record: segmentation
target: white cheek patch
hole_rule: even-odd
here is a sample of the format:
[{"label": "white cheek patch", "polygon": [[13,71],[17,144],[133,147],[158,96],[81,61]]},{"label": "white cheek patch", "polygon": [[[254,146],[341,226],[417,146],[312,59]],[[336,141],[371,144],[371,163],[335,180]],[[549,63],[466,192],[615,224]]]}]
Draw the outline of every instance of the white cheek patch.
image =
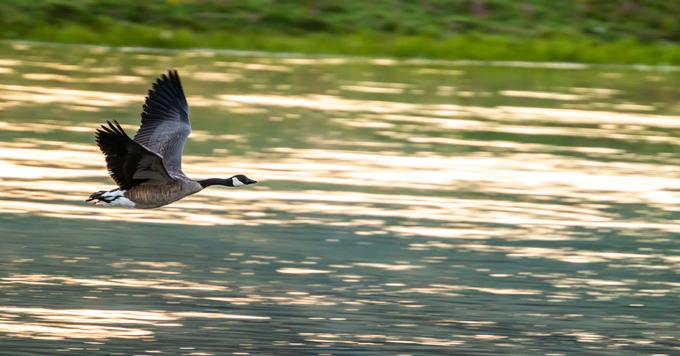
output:
[{"label": "white cheek patch", "polygon": [[239,178],[234,177],[232,179],[232,183],[234,187],[242,186],[246,184],[242,182],[238,179]]}]

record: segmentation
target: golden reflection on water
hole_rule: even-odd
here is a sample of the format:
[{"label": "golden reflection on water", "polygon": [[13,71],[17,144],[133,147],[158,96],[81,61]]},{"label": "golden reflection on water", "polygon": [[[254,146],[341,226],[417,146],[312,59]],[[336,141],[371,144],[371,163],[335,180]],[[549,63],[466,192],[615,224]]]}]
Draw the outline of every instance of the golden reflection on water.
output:
[{"label": "golden reflection on water", "polygon": [[81,90],[51,87],[47,88],[39,86],[2,85],[0,87],[0,99],[6,101],[45,104],[62,103],[96,107],[101,106],[108,107],[130,105],[139,101],[139,96],[128,94],[86,90]]},{"label": "golden reflection on water", "polygon": [[[353,112],[387,114],[395,114],[410,113],[424,115],[424,117],[414,116],[414,121],[425,120],[442,124],[443,128],[456,129],[461,121],[455,120],[447,120],[446,117],[476,117],[492,119],[494,121],[474,121],[481,125],[492,125],[505,122],[548,121],[564,123],[577,124],[643,125],[653,127],[662,127],[675,128],[680,126],[680,116],[673,116],[602,111],[536,107],[521,107],[507,106],[487,107],[445,104],[421,104],[387,101],[346,99],[327,95],[291,96],[269,95],[219,95],[223,101],[254,105],[301,108],[325,111]],[[550,93],[544,93],[540,96],[551,97]],[[534,129],[544,129],[538,126]]]},{"label": "golden reflection on water", "polygon": [[[266,185],[246,190],[211,189],[167,208],[153,211],[99,208],[83,204],[65,203],[80,201],[92,191],[106,188],[104,162],[94,145],[78,145],[61,142],[19,142],[0,142],[1,211],[29,213],[70,218],[164,222],[206,225],[261,224],[294,224],[297,220],[281,221],[271,218],[281,211],[305,217],[304,222],[314,222],[313,214],[320,211],[336,216],[335,220],[375,218],[379,221],[388,217],[433,220],[450,224],[487,222],[527,228],[534,232],[528,239],[542,239],[536,226],[578,226],[632,228],[653,228],[671,232],[679,231],[675,224],[643,221],[621,221],[600,209],[602,202],[643,203],[663,210],[676,211],[680,193],[674,188],[680,186],[679,170],[674,167],[643,163],[606,162],[546,153],[528,153],[548,145],[499,142],[495,146],[510,149],[504,155],[490,156],[484,153],[454,157],[429,154],[410,155],[353,150],[275,148],[273,152],[284,157],[271,162],[238,160],[233,157],[185,157],[185,170],[195,177],[224,176],[239,172],[246,172],[270,182],[279,181],[338,185],[346,187],[330,195],[318,190],[269,190]],[[356,186],[370,188],[458,190],[471,189],[490,194],[518,194],[537,197],[548,196],[582,200],[579,205],[461,198],[457,197],[412,195],[401,193],[383,194],[352,191]],[[376,226],[377,230],[435,237],[504,236],[511,239],[521,238],[504,230],[477,232],[444,227],[435,229],[391,226],[385,227]],[[15,125],[5,121],[4,126],[10,131],[62,130],[87,133],[88,128],[81,127],[23,123]],[[230,214],[228,207],[236,202],[244,202],[249,214]],[[579,152],[598,154],[617,154],[617,150],[574,148]],[[223,139],[200,131],[197,135],[202,141]],[[543,239],[551,240],[567,238],[553,234]],[[446,143],[464,144],[460,140]],[[240,139],[232,134],[228,139]]]},{"label": "golden reflection on water", "polygon": [[[157,327],[182,327],[181,320],[188,318],[230,319],[243,320],[268,320],[269,317],[220,313],[151,311],[145,312],[129,310],[81,309],[64,309],[28,308],[5,306],[0,306],[0,331],[14,337],[55,340],[68,338],[101,340],[113,338],[130,339],[152,339],[155,332],[142,328],[146,325]],[[108,326],[112,325],[137,325],[133,328],[129,327]],[[35,319],[35,322],[24,322],[23,318]]]},{"label": "golden reflection on water", "polygon": [[[224,115],[225,123],[193,130],[182,168],[194,178],[223,177],[244,172],[262,183],[243,189],[212,188],[164,208],[152,210],[95,207],[83,201],[91,192],[112,187],[101,154],[91,141],[92,131],[114,111],[140,106],[147,77],[158,75],[156,67],[135,64],[124,75],[118,67],[38,61],[0,60],[0,74],[17,77],[0,85],[0,108],[14,110],[0,118],[0,128],[8,139],[0,142],[0,214],[61,219],[170,224],[183,227],[226,226],[238,228],[311,230],[319,244],[362,245],[361,253],[338,250],[338,256],[309,255],[302,259],[278,256],[276,251],[251,253],[224,250],[224,259],[206,268],[209,278],[195,278],[202,257],[188,255],[181,261],[162,255],[147,260],[121,259],[107,265],[111,273],[74,273],[13,269],[0,278],[0,288],[84,289],[83,301],[103,301],[112,294],[128,298],[156,297],[160,302],[144,309],[82,306],[0,304],[0,331],[11,337],[53,340],[154,339],[163,329],[184,327],[194,319],[287,323],[292,310],[310,310],[305,322],[333,323],[338,331],[301,329],[285,340],[272,340],[273,346],[298,346],[306,342],[322,347],[411,345],[450,348],[482,342],[507,347],[522,340],[553,336],[601,346],[615,342],[628,345],[648,339],[615,337],[588,327],[565,327],[557,331],[535,328],[554,316],[527,307],[538,304],[627,301],[636,298],[655,298],[650,301],[621,302],[628,308],[638,308],[680,293],[680,284],[655,277],[618,278],[597,274],[591,266],[664,273],[680,272],[678,249],[656,250],[653,243],[668,243],[680,229],[675,218],[680,200],[680,172],[674,155],[652,155],[630,149],[630,144],[678,144],[679,140],[665,130],[680,128],[680,116],[657,113],[658,102],[617,101],[626,89],[561,85],[554,88],[473,88],[454,79],[467,76],[467,67],[410,66],[402,69],[429,79],[421,83],[367,76],[352,80],[328,74],[334,84],[304,93],[294,79],[300,68],[365,64],[391,70],[405,62],[388,59],[362,60],[335,58],[265,58],[214,60],[210,66],[186,65],[187,88],[206,85],[238,86],[254,77],[254,82],[233,90],[188,92],[196,128]],[[514,336],[490,318],[458,318],[448,307],[477,304],[490,308],[515,300],[532,324]],[[365,307],[381,308],[375,314],[388,319],[380,329],[365,331],[341,327],[351,322],[365,323]],[[622,247],[600,241],[613,231],[644,246]],[[90,257],[53,255],[42,257],[58,260],[63,265],[84,266]],[[130,55],[137,61],[172,62],[173,54],[138,54]],[[403,249],[382,257],[379,245],[403,242]],[[586,312],[562,313],[558,316],[579,326]],[[456,273],[476,263],[481,281]],[[41,116],[28,119],[22,111],[33,107],[46,108]],[[436,337],[417,331],[425,326],[448,330]],[[12,266],[36,263],[36,257],[17,257]],[[292,78],[271,84],[262,79],[262,74]],[[280,128],[281,137],[275,136],[252,123]],[[590,145],[566,143],[556,138],[594,140]],[[136,130],[136,120],[120,119],[130,134]],[[623,313],[628,322],[644,324],[643,318]],[[447,80],[425,89],[424,85],[442,75]],[[304,131],[306,125],[318,125],[328,132]],[[234,130],[237,120],[254,132]],[[433,266],[442,266],[442,275],[430,275]],[[420,100],[431,94],[443,101]],[[92,53],[107,53],[106,49],[92,47]],[[619,211],[633,205],[629,216]],[[107,83],[116,83],[116,89],[105,90]],[[494,269],[485,265],[504,260]],[[460,260],[447,260],[455,251]],[[201,58],[199,51],[185,56]],[[492,98],[503,105],[483,102]],[[539,264],[549,271],[532,269]],[[290,282],[307,281],[303,287]]]},{"label": "golden reflection on water", "polygon": [[[186,156],[186,171],[198,177],[227,175],[237,171],[246,171],[270,181],[278,180],[292,182],[341,185],[348,188],[330,195],[322,191],[272,191],[264,187],[248,190],[211,190],[164,209],[151,212],[120,209],[103,209],[86,205],[60,202],[81,201],[89,192],[105,188],[101,178],[104,174],[103,161],[94,145],[76,145],[60,142],[36,142],[26,141],[0,143],[1,211],[69,218],[177,223],[204,225],[319,223],[328,221],[305,216],[321,211],[339,217],[333,220],[357,220],[362,226],[365,216],[380,220],[389,217],[432,220],[452,224],[481,222],[514,225],[513,229],[486,229],[436,228],[376,225],[373,232],[396,233],[429,237],[467,239],[498,237],[507,239],[562,240],[571,238],[549,230],[541,234],[540,226],[581,226],[640,229],[651,228],[672,232],[679,232],[677,225],[642,221],[617,221],[597,207],[603,202],[639,202],[674,212],[680,197],[674,188],[680,185],[677,168],[640,163],[613,163],[547,154],[523,153],[538,150],[548,151],[547,145],[510,142],[485,142],[481,145],[509,149],[508,153],[495,157],[483,154],[452,157],[429,154],[413,156],[357,150],[347,151],[336,150],[275,148],[274,152],[288,156],[275,162],[235,160],[231,158]],[[528,196],[548,196],[583,199],[581,205],[550,204],[434,196],[353,192],[353,186],[402,189],[415,188],[447,191],[472,188],[485,193],[521,193]],[[51,132],[58,130],[87,133],[88,127],[52,124],[3,122],[3,126],[7,131]],[[432,144],[468,144],[460,139],[411,137],[410,141]],[[247,202],[248,214],[215,214],[210,212],[225,210],[236,201]],[[609,149],[566,147],[579,152],[614,155],[620,151]],[[200,140],[240,139],[238,136],[211,135],[205,131],[194,134]],[[279,212],[293,213],[306,218],[283,222],[272,218]],[[446,127],[466,128],[465,122],[457,120]],[[60,92],[39,89],[44,93],[59,96]],[[352,110],[361,109],[353,101]],[[220,167],[233,167],[229,173]],[[312,103],[292,101],[295,105]],[[351,120],[344,120],[343,124],[351,124]],[[66,181],[78,178],[79,182]]]},{"label": "golden reflection on water", "polygon": [[170,290],[220,291],[224,291],[227,288],[220,286],[216,286],[174,279],[158,279],[148,280],[117,278],[87,279],[42,275],[11,275],[11,276],[3,278],[1,283],[18,284],[24,284],[28,285],[35,284],[39,285],[50,284],[77,285],[99,287],[123,287],[153,289]]}]

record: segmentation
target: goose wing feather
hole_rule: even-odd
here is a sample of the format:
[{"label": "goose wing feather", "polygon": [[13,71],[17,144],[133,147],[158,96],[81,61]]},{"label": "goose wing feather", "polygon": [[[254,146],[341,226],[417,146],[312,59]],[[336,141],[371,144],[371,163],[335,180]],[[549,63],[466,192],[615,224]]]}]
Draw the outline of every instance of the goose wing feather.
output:
[{"label": "goose wing feather", "polygon": [[167,170],[172,176],[183,175],[181,168],[182,155],[185,143],[191,131],[189,119],[189,107],[178,74],[176,70],[171,70],[167,73],[158,78],[149,91],[141,115],[141,127],[135,136],[134,140],[161,156]]},{"label": "goose wing feather", "polygon": [[139,143],[131,139],[124,131],[117,121],[113,123],[107,121],[108,126],[103,124],[96,132],[96,140],[97,144],[106,157],[107,167],[111,176],[120,189],[125,190],[129,189],[137,185],[148,181],[161,182],[170,182],[174,180],[167,171],[163,162],[163,158],[158,154],[150,150]]}]

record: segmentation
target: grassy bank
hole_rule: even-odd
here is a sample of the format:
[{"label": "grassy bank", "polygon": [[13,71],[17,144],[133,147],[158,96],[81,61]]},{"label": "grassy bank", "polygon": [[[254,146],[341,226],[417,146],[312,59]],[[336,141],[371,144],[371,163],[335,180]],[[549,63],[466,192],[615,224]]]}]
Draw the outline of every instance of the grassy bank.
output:
[{"label": "grassy bank", "polygon": [[628,1],[626,7],[614,0],[552,2],[547,0],[517,1],[449,0],[410,2],[391,0],[373,3],[351,0],[337,4],[325,1],[305,2],[247,0],[235,2],[202,0],[146,1],[119,0],[115,1],[8,0],[0,3],[0,37],[7,39],[23,39],[55,42],[175,48],[199,47],[353,55],[453,59],[550,61],[568,61],[598,63],[680,64],[680,25],[675,19],[675,7],[680,13],[680,5],[662,1]]},{"label": "grassy bank", "polygon": [[560,61],[594,63],[649,64],[680,64],[680,45],[655,43],[647,44],[634,39],[609,41],[602,41],[582,36],[564,36],[545,38],[513,38],[505,36],[482,34],[467,34],[446,38],[434,38],[420,35],[389,35],[377,33],[331,34],[322,33],[297,35],[270,33],[241,33],[236,36],[218,32],[198,32],[186,29],[174,30],[144,26],[114,26],[104,30],[94,31],[75,23],[67,26],[57,27],[44,26],[36,29],[22,38],[53,42],[172,48],[221,48],[321,54],[337,54],[409,58],[500,60],[549,61]]}]

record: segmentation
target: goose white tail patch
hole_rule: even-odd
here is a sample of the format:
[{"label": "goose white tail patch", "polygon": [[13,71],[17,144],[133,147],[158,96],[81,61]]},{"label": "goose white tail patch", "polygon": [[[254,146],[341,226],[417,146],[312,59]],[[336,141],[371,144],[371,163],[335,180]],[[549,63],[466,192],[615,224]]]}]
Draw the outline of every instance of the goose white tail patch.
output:
[{"label": "goose white tail patch", "polygon": [[113,190],[106,192],[102,193],[94,197],[96,200],[95,205],[117,206],[128,207],[135,207],[135,203],[125,197],[125,190]]}]

